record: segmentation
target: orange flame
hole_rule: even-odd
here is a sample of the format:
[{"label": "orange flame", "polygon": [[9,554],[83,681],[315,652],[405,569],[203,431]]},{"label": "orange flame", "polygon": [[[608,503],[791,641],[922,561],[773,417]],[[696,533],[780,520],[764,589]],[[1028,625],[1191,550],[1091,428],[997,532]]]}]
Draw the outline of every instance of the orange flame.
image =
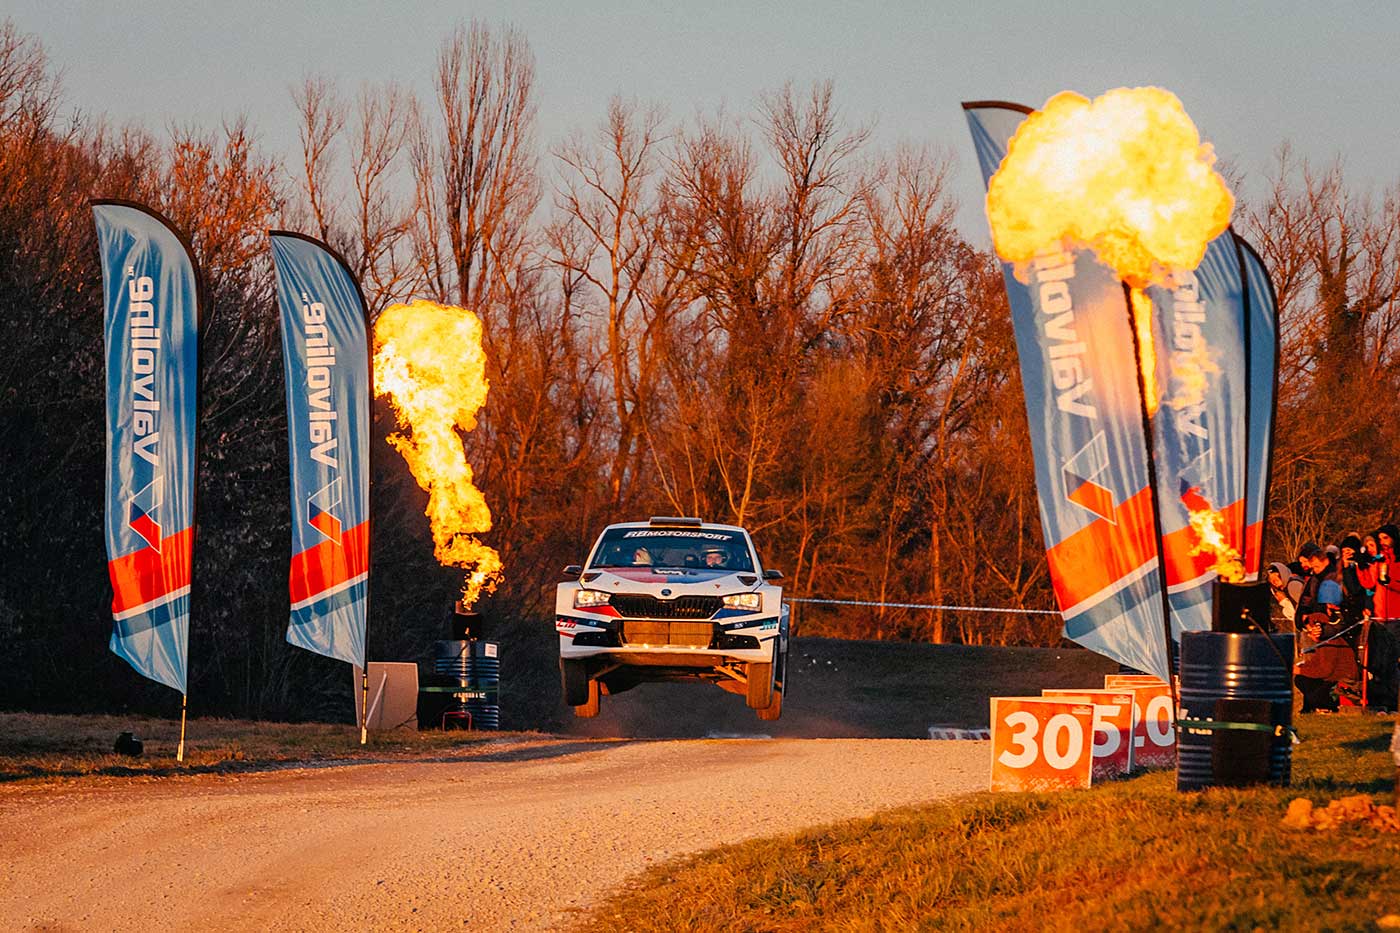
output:
[{"label": "orange flame", "polygon": [[1143,400],[1149,418],[1158,408],[1158,396],[1156,380],[1156,356],[1152,325],[1153,304],[1147,294],[1139,288],[1131,288],[1129,293],[1133,324],[1137,340]]},{"label": "orange flame", "polygon": [[987,209],[997,254],[1020,269],[1038,256],[1054,250],[1088,248],[1130,286],[1133,318],[1138,340],[1144,398],[1149,414],[1157,409],[1156,356],[1151,327],[1152,304],[1142,289],[1150,285],[1171,285],[1173,274],[1197,268],[1210,241],[1227,228],[1234,200],[1223,178],[1214,169],[1214,149],[1202,140],[1177,96],[1158,87],[1113,89],[1092,101],[1071,91],[1057,94],[1021,124],[988,188]]},{"label": "orange flame", "polygon": [[1026,263],[1052,247],[1088,247],[1132,287],[1169,283],[1173,271],[1198,267],[1208,243],[1227,228],[1234,200],[1223,178],[1214,169],[1214,149],[1200,140],[1199,133],[1176,96],[1158,87],[1115,89],[1092,101],[1071,91],[1057,94],[1022,123],[988,189],[988,210],[996,253],[1009,262]]},{"label": "orange flame", "polygon": [[467,461],[460,433],[473,430],[488,393],[481,321],[471,310],[422,301],[386,308],[376,321],[374,332],[374,368],[375,394],[388,396],[394,408],[399,428],[410,432],[390,434],[388,441],[404,457],[420,487],[429,493],[428,509],[437,560],[442,565],[469,569],[461,597],[468,607],[484,592],[493,592],[500,581],[502,566],[498,553],[472,536],[492,528],[491,512],[481,491],[474,485],[472,468]]},{"label": "orange flame", "polygon": [[1235,583],[1244,582],[1245,574],[1240,553],[1228,544],[1223,527],[1223,516],[1220,512],[1207,509],[1189,509],[1189,524],[1198,537],[1198,543],[1190,552],[1192,556],[1207,554],[1214,558],[1212,569],[1225,581]]}]

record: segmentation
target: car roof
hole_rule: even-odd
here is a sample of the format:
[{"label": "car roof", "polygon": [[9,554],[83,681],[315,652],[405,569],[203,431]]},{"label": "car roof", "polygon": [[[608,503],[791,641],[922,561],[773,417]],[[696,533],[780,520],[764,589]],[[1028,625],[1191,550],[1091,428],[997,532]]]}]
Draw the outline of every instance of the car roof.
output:
[{"label": "car roof", "polygon": [[[671,530],[682,531],[688,528],[692,530],[697,526],[667,525],[658,525],[645,521],[613,523],[604,528],[603,532],[614,529],[642,529]],[[703,530],[717,530],[749,534],[743,527],[714,523],[702,522],[698,527]]]}]

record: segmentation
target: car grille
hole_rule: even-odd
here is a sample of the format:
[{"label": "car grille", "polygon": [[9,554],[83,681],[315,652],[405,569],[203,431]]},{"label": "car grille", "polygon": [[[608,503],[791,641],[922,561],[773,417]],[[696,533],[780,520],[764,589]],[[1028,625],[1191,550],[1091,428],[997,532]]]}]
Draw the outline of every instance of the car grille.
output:
[{"label": "car grille", "polygon": [[622,641],[624,645],[677,646],[705,648],[710,645],[713,635],[713,625],[708,622],[676,622],[637,620],[625,620],[622,624]]},{"label": "car grille", "polygon": [[653,596],[641,594],[613,594],[610,600],[611,606],[624,618],[667,619],[710,619],[722,606],[722,599],[717,596],[683,596],[668,600],[659,599]]}]

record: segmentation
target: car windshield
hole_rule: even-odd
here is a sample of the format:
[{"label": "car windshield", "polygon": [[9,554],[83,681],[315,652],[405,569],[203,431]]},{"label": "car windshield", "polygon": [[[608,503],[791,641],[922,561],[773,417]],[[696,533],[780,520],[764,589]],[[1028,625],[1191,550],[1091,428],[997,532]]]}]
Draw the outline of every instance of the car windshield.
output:
[{"label": "car windshield", "polygon": [[753,562],[744,536],[736,532],[702,529],[615,528],[605,532],[595,552],[590,568],[655,567],[753,572]]}]

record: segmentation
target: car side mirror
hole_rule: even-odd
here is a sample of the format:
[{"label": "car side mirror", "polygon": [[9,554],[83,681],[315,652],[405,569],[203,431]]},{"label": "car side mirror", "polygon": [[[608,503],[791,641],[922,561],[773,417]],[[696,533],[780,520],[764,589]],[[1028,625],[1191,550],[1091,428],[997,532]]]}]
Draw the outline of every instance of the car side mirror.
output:
[{"label": "car side mirror", "polygon": [[763,579],[768,580],[778,580],[783,578],[783,575],[781,571],[776,569],[768,569],[763,572]]},{"label": "car side mirror", "polygon": [[565,567],[563,571],[563,576],[576,578],[581,575],[582,571],[581,565],[572,564]]}]

